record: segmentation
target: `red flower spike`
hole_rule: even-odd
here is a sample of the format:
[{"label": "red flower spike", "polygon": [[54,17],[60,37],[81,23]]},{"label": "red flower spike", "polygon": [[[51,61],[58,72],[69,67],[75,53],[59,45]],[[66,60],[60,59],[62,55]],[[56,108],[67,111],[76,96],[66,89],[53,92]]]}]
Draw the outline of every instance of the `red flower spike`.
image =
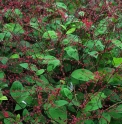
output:
[{"label": "red flower spike", "polygon": [[86,18],[84,19],[82,19],[82,21],[85,25],[88,30],[92,25],[94,23]]},{"label": "red flower spike", "polygon": [[9,116],[8,112],[4,111],[3,110],[3,114],[5,118],[8,118]]}]

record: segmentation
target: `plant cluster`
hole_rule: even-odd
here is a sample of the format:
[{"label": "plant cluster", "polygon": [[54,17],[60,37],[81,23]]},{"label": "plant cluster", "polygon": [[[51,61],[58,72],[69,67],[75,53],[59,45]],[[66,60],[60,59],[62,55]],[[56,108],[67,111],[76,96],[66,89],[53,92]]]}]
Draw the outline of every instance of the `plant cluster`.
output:
[{"label": "plant cluster", "polygon": [[0,0],[0,124],[120,124],[122,120],[122,44],[122,5],[121,1],[115,0],[67,0],[69,1],[61,0]]}]

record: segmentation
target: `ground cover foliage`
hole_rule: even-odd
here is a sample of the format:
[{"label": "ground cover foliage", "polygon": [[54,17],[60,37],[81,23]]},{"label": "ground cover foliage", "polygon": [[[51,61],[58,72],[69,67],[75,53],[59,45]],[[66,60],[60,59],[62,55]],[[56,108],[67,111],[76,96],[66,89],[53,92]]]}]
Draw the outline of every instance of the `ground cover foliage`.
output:
[{"label": "ground cover foliage", "polygon": [[121,0],[42,0],[0,0],[0,124],[120,124],[122,120],[122,45],[122,5]]}]

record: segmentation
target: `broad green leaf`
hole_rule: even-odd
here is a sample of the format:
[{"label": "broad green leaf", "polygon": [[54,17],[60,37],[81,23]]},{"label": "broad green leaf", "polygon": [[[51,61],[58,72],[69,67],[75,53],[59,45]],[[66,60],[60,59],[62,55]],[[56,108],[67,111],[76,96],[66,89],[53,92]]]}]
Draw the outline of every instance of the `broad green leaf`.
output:
[{"label": "broad green leaf", "polygon": [[122,104],[119,105],[109,110],[108,114],[110,114],[110,116],[116,119],[121,119],[122,117]]},{"label": "broad green leaf", "polygon": [[99,121],[99,124],[106,124],[110,123],[111,119],[111,116],[107,113],[103,112],[105,113],[102,113],[102,116]]},{"label": "broad green leaf", "polygon": [[74,32],[76,29],[77,28],[73,28],[69,29],[66,33],[66,34],[70,34]]},{"label": "broad green leaf", "polygon": [[93,41],[97,51],[103,51],[105,47],[105,45],[103,45],[101,40],[95,40]]},{"label": "broad green leaf", "polygon": [[69,57],[76,59],[74,60],[79,60],[79,57],[77,49],[72,47],[73,46],[67,46],[69,47],[65,47],[64,49],[67,53]]},{"label": "broad green leaf", "polygon": [[27,117],[25,119],[26,121],[30,120],[31,116],[30,118],[29,111],[26,109],[24,109],[22,115],[23,117]]},{"label": "broad green leaf", "polygon": [[25,116],[28,116],[29,114],[29,113],[27,109],[24,109],[23,111],[23,115],[22,113],[23,117]]},{"label": "broad green leaf", "polygon": [[6,64],[8,60],[8,58],[6,57],[0,57],[0,62],[1,60],[2,64]]},{"label": "broad green leaf", "polygon": [[117,58],[113,57],[113,65],[116,67],[121,66],[122,68],[122,58]]},{"label": "broad green leaf", "polygon": [[102,104],[101,100],[106,98],[108,96],[103,95],[105,94],[101,92],[98,92],[97,95],[93,95],[95,94],[91,95],[91,100],[88,102],[83,110],[85,112],[97,110],[97,109],[102,108]]},{"label": "broad green leaf", "polygon": [[18,24],[14,23],[7,23],[9,24],[5,24],[3,30],[9,32],[7,31],[12,32],[16,34],[23,34],[24,32],[24,31],[21,25],[17,23]]},{"label": "broad green leaf", "polygon": [[22,103],[24,102],[19,102],[21,103],[16,104],[15,109],[15,111],[23,109],[26,107],[26,104]]},{"label": "broad green leaf", "polygon": [[36,29],[39,29],[39,24],[37,18],[31,18],[30,22],[30,26]]},{"label": "broad green leaf", "polygon": [[106,33],[107,29],[107,26],[108,22],[106,17],[105,19],[101,20],[99,24],[98,24],[96,29],[95,30],[95,34],[96,36],[101,35]]},{"label": "broad green leaf", "polygon": [[72,103],[71,101],[69,105],[80,106],[80,102],[78,100],[74,99],[72,99]]},{"label": "broad green leaf", "polygon": [[81,42],[80,38],[79,37],[79,36],[71,34],[68,34],[65,39],[62,39],[64,40],[60,43],[65,45],[68,44],[75,42]]},{"label": "broad green leaf", "polygon": [[67,10],[67,6],[62,2],[56,2],[56,7],[65,9],[66,10]]},{"label": "broad green leaf", "polygon": [[[0,33],[0,42],[4,40],[10,40],[8,39],[12,38],[12,36],[10,32],[5,31],[4,33]],[[6,45],[8,45],[7,43]]]},{"label": "broad green leaf", "polygon": [[60,61],[56,58],[55,57],[50,55],[45,55],[47,56],[39,56],[43,59],[42,64],[47,64],[47,71],[52,71],[54,69],[56,69],[54,68],[60,65]]},{"label": "broad green leaf", "polygon": [[56,39],[57,37],[57,35],[55,31],[46,31],[43,35],[42,37],[46,39]]},{"label": "broad green leaf", "polygon": [[91,71],[84,69],[76,69],[78,70],[73,71],[71,75],[72,77],[78,80],[84,81],[88,81],[94,79],[94,75]]},{"label": "broad green leaf", "polygon": [[0,80],[4,79],[5,74],[4,73],[3,71],[0,71]]},{"label": "broad green leaf", "polygon": [[112,76],[108,82],[110,85],[116,86],[120,86],[121,88],[122,84],[122,76],[117,74],[116,74]]},{"label": "broad green leaf", "polygon": [[15,122],[16,121],[12,118],[5,118],[4,120],[4,124],[14,124]]},{"label": "broad green leaf", "polygon": [[18,15],[19,18],[22,18],[23,16],[22,12],[18,9],[15,9],[14,12],[17,16]]},{"label": "broad green leaf", "polygon": [[4,37],[5,37],[5,33],[0,33],[0,42],[3,41]]},{"label": "broad green leaf", "polygon": [[30,63],[28,70],[37,71],[39,69],[35,66],[37,65],[31,64]]},{"label": "broad green leaf", "polygon": [[21,42],[20,40],[20,45],[24,47],[30,48],[31,46],[31,44],[27,41],[22,40]]},{"label": "broad green leaf", "polygon": [[41,70],[36,71],[36,75],[40,75],[44,73],[45,70],[43,69],[39,69]]},{"label": "broad green leaf", "polygon": [[48,62],[47,71],[53,71],[51,70],[55,69],[55,67],[60,65],[60,61],[58,60],[52,60]]},{"label": "broad green leaf", "polygon": [[89,55],[95,58],[97,58],[99,54],[98,53],[97,51],[92,51],[87,53],[89,54]]},{"label": "broad green leaf", "polygon": [[32,84],[36,83],[35,82],[35,81],[32,76],[26,75],[24,78],[25,82]]},{"label": "broad green leaf", "polygon": [[11,9],[7,9],[7,10],[4,14],[5,17],[8,18],[11,16],[12,12],[12,10]]},{"label": "broad green leaf", "polygon": [[28,63],[23,63],[19,64],[20,66],[26,69],[28,69]]},{"label": "broad green leaf", "polygon": [[112,40],[112,43],[119,48],[122,49],[122,42],[121,41],[116,39],[117,40]]},{"label": "broad green leaf", "polygon": [[9,57],[13,59],[20,58],[19,55],[20,54],[13,54],[13,55]]},{"label": "broad green leaf", "polygon": [[110,96],[110,101],[114,102],[118,102],[121,101],[121,100],[118,94],[112,90],[111,90],[107,88],[106,87],[103,91],[103,92],[106,96]]},{"label": "broad green leaf", "polygon": [[0,97],[1,102],[3,100],[7,100],[9,99],[5,96],[4,96]]},{"label": "broad green leaf", "polygon": [[5,81],[0,81],[0,90],[5,88],[8,87],[8,81],[3,82]]},{"label": "broad green leaf", "polygon": [[95,30],[95,34],[96,36],[99,35],[105,34],[107,29],[107,26],[102,26],[100,27]]},{"label": "broad green leaf", "polygon": [[103,51],[105,47],[100,40],[89,40],[89,41],[85,43],[86,48],[84,50],[85,52],[89,52],[97,50],[95,51]]},{"label": "broad green leaf", "polygon": [[[65,120],[67,120],[67,111],[65,106],[59,107],[59,108],[53,108],[52,106],[51,108],[48,110],[48,113],[47,113],[50,118],[56,121],[56,122],[58,122],[59,124],[67,124],[67,122]],[[49,113],[49,114],[48,113]]]},{"label": "broad green leaf", "polygon": [[13,69],[13,66],[11,66],[8,68],[12,71],[11,72],[19,74],[23,72],[23,68],[17,64],[15,64]]},{"label": "broad green leaf", "polygon": [[74,42],[80,42],[80,39],[78,35],[69,34],[68,33],[67,38],[71,43]]},{"label": "broad green leaf", "polygon": [[56,101],[55,102],[56,106],[61,107],[59,106],[63,106],[69,103],[65,100],[58,100]]},{"label": "broad green leaf", "polygon": [[28,97],[29,94],[30,93],[25,90],[24,89],[23,85],[18,81],[16,81],[14,82],[13,83],[10,89],[10,93],[13,98],[14,99],[19,103],[20,103]]},{"label": "broad green leaf", "polygon": [[71,100],[73,96],[71,92],[68,88],[62,88],[61,90],[61,94]]},{"label": "broad green leaf", "polygon": [[41,88],[46,88],[48,86],[49,88],[49,82],[47,78],[43,75],[40,75],[40,76],[39,80],[41,80],[36,82],[37,85],[43,87]]}]

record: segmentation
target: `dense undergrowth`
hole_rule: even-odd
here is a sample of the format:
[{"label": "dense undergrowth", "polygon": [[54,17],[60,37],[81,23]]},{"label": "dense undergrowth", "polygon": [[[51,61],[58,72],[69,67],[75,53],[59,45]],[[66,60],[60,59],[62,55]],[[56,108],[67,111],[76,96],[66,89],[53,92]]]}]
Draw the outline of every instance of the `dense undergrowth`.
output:
[{"label": "dense undergrowth", "polygon": [[120,124],[122,120],[122,45],[122,3],[118,0],[74,0],[24,0],[0,0],[0,124]]}]

